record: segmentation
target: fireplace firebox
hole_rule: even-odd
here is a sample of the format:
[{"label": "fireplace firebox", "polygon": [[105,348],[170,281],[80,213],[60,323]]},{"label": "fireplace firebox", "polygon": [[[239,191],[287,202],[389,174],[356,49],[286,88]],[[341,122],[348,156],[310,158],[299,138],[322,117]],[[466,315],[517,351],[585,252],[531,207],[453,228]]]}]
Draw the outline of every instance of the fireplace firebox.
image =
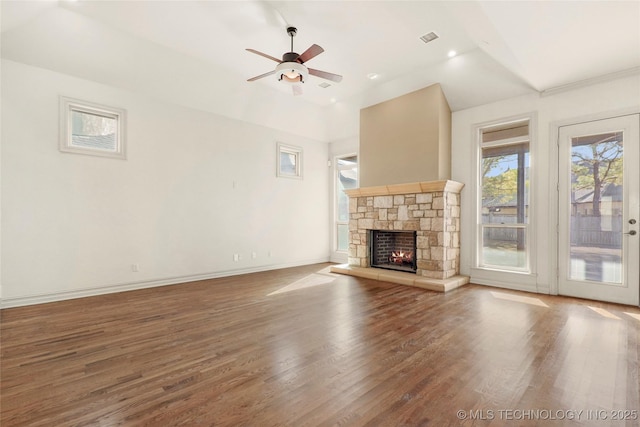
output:
[{"label": "fireplace firebox", "polygon": [[417,268],[416,257],[416,231],[399,231],[377,230],[369,230],[370,262],[371,267],[402,271],[405,272],[416,273]]}]

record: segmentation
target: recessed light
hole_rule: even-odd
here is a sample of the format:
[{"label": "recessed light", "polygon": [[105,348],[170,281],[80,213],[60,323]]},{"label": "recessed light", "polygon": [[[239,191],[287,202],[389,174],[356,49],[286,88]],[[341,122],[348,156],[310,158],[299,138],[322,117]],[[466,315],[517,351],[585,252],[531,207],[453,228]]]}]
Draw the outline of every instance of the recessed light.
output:
[{"label": "recessed light", "polygon": [[451,58],[456,56],[457,54],[458,53],[454,50],[450,50],[448,53],[448,57]]},{"label": "recessed light", "polygon": [[378,79],[379,75],[375,73],[369,73],[368,75],[367,73],[367,78],[371,79],[372,80]]},{"label": "recessed light", "polygon": [[332,103],[336,103],[337,99],[336,101],[336,98],[331,98],[330,101]]}]

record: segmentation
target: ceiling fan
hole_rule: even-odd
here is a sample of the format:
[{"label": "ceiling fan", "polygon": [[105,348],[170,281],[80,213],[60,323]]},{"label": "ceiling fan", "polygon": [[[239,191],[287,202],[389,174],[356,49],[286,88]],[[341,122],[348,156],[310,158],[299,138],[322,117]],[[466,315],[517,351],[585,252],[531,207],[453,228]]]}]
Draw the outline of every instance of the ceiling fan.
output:
[{"label": "ceiling fan", "polygon": [[340,82],[343,76],[307,67],[303,64],[325,51],[322,47],[314,44],[301,54],[293,52],[293,38],[297,33],[296,27],[288,27],[287,32],[291,39],[291,51],[283,54],[282,60],[253,49],[245,49],[248,51],[272,60],[279,63],[275,69],[247,80],[249,82],[257,80],[270,75],[276,74],[279,80],[293,85],[293,91],[294,95],[300,95],[302,91],[301,87],[296,83],[304,83],[309,74],[315,76],[335,82]]}]

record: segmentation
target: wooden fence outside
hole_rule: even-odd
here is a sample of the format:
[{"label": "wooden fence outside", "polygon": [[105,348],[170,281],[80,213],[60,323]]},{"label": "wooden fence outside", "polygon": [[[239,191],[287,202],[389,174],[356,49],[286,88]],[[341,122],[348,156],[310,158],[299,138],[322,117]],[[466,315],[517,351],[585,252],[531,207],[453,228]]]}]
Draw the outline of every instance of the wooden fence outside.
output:
[{"label": "wooden fence outside", "polygon": [[[619,248],[622,244],[622,240],[623,220],[621,215],[609,216],[576,215],[572,218],[570,231],[571,245],[576,246]],[[518,229],[512,228],[487,228],[484,228],[484,237],[485,242],[491,241],[516,242],[518,238]],[[492,213],[483,215],[483,224],[516,224],[516,215],[497,215]]]}]

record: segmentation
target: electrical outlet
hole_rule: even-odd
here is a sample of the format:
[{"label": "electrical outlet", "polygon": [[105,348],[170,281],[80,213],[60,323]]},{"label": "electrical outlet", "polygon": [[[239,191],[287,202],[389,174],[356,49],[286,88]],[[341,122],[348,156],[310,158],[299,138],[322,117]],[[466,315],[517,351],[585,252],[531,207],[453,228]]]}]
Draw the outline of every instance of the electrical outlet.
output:
[{"label": "electrical outlet", "polygon": [[132,272],[139,272],[139,264],[132,264],[131,267]]},{"label": "electrical outlet", "polygon": [[252,252],[252,259],[256,259],[257,258],[257,254],[256,252]]},{"label": "electrical outlet", "polygon": [[233,259],[235,262],[239,261],[240,257],[239,254],[235,254],[233,255]]}]

